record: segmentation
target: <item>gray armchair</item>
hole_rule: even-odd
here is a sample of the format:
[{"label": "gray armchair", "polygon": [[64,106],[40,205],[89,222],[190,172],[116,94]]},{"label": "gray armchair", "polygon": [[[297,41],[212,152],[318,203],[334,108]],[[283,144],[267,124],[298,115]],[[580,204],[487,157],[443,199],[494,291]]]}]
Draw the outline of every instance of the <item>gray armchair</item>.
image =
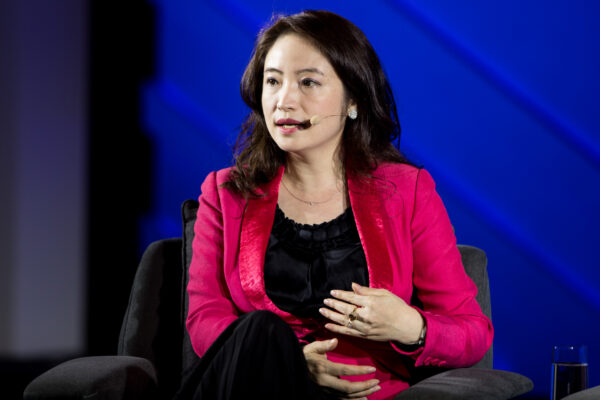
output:
[{"label": "gray armchair", "polygon": [[567,396],[562,399],[566,400],[595,400],[600,399],[600,386],[595,386]]},{"label": "gray armchair", "polygon": [[[187,270],[190,264],[192,251],[191,246],[198,203],[189,199],[183,204],[182,211],[184,229],[182,238],[160,240],[150,245],[146,250],[140,262],[132,288],[128,307],[121,330],[117,356],[84,357],[62,363],[33,380],[25,389],[24,399],[170,399],[178,389],[182,376],[197,358],[193,350],[184,324],[187,313]],[[471,368],[457,369],[415,368],[416,381],[410,388],[397,396],[396,400],[423,399],[509,399],[530,391],[534,387],[530,379],[516,373],[492,369],[492,348],[480,362]],[[491,310],[486,257],[484,251],[468,246],[459,246],[466,271],[480,289],[477,298],[485,314],[491,317]]]}]

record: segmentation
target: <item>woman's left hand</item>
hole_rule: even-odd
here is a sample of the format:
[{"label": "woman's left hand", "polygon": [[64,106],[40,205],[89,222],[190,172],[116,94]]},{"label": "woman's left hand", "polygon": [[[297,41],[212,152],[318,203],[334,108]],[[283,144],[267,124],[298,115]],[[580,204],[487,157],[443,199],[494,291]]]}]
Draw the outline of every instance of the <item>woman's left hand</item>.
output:
[{"label": "woman's left hand", "polygon": [[337,333],[379,341],[397,341],[404,344],[413,344],[417,342],[425,321],[419,312],[407,304],[404,300],[385,289],[378,289],[366,287],[352,283],[353,292],[334,289],[331,293],[334,298],[325,299],[324,303],[329,307],[320,309],[321,314],[333,322],[325,325],[327,329]]}]

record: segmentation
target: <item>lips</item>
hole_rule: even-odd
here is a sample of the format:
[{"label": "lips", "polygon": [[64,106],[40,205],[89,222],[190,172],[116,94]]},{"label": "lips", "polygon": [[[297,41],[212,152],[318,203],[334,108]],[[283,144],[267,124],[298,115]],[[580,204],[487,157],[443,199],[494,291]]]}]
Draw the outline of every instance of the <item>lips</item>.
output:
[{"label": "lips", "polygon": [[291,128],[295,127],[302,126],[303,123],[294,119],[288,118],[284,118],[286,119],[279,119],[274,123],[278,126],[282,126],[286,128]]},{"label": "lips", "polygon": [[306,121],[299,121],[294,119],[288,118],[280,119],[275,122],[275,125],[284,133],[291,133],[299,129],[304,129],[309,128],[311,124],[308,120]]}]

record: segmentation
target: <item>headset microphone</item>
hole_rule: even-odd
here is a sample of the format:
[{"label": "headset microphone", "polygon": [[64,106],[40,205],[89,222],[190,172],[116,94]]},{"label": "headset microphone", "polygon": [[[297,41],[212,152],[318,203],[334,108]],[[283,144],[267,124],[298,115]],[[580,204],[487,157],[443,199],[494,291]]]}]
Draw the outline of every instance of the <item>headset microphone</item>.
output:
[{"label": "headset microphone", "polygon": [[317,115],[313,115],[310,119],[306,121],[301,124],[304,129],[309,128],[316,125],[320,123],[323,119],[336,116],[344,116],[346,115],[339,114],[337,115],[329,115],[325,116]]}]

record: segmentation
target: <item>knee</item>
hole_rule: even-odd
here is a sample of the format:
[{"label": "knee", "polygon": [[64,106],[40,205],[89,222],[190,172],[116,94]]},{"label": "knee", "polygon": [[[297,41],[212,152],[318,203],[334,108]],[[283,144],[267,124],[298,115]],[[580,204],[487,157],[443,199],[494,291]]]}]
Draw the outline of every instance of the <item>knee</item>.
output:
[{"label": "knee", "polygon": [[281,318],[274,313],[270,311],[266,310],[256,310],[245,314],[241,317],[245,322],[258,324],[261,325],[278,325],[283,324],[288,325]]},{"label": "knee", "polygon": [[243,323],[247,329],[258,330],[267,337],[273,337],[271,336],[281,337],[281,335],[287,335],[291,334],[295,336],[290,326],[282,319],[273,312],[266,310],[256,310],[243,315],[244,316],[240,317],[244,319]]}]

